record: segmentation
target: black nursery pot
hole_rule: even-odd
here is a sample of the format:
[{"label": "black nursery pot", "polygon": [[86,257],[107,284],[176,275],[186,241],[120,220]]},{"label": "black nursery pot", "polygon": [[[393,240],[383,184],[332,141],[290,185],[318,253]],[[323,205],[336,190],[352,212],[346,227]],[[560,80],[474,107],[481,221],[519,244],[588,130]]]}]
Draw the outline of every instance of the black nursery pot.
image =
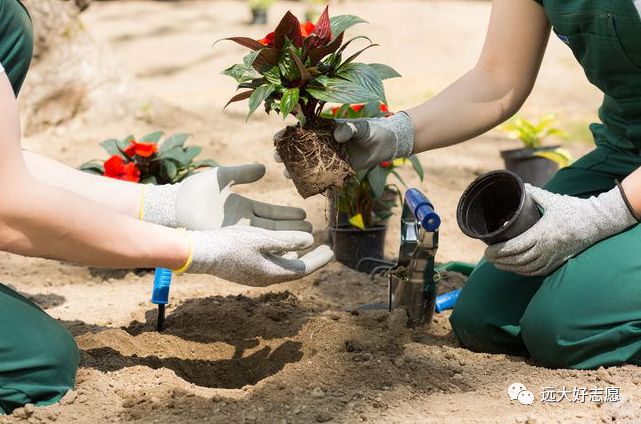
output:
[{"label": "black nursery pot", "polygon": [[552,147],[530,148],[525,148],[503,151],[501,153],[506,169],[515,173],[526,183],[536,186],[541,187],[547,183],[553,176],[559,168],[556,163],[548,159],[535,155],[538,151],[554,150],[560,146],[550,146]]},{"label": "black nursery pot", "polygon": [[257,8],[255,9],[251,9],[252,15],[252,22],[250,22],[254,25],[262,25],[267,24],[267,9],[261,8]]},{"label": "black nursery pot", "polygon": [[363,230],[349,226],[339,226],[330,229],[333,241],[333,248],[336,260],[353,269],[363,272],[371,272],[375,266],[380,265],[368,261],[364,263],[357,269],[358,262],[364,258],[370,258],[383,259],[386,230],[387,226],[380,226],[369,228]]},{"label": "black nursery pot", "polygon": [[523,181],[514,172],[502,170],[487,173],[477,178],[464,192],[459,201],[457,209],[457,222],[463,233],[472,238],[479,239],[489,245],[511,239],[523,233],[537,222],[540,218],[541,214],[536,204],[526,193]]}]

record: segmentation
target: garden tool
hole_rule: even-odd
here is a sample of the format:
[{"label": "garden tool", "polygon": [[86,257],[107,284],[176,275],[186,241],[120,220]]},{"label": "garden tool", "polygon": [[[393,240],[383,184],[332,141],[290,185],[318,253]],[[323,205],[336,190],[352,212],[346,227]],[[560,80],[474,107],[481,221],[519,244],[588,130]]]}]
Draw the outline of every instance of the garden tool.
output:
[{"label": "garden tool", "polygon": [[169,292],[172,276],[172,271],[165,268],[156,268],[152,292],[152,303],[158,305],[158,311],[156,327],[157,331],[162,331],[164,327],[165,313],[165,307],[168,303]]},{"label": "garden tool", "polygon": [[[406,191],[401,220],[401,240],[397,264],[390,269],[389,292],[389,311],[399,308],[405,309],[408,317],[407,326],[411,327],[430,322],[435,309],[436,295],[441,271],[451,271],[469,275],[475,265],[459,262],[450,262],[439,267],[435,267],[435,257],[438,246],[438,232],[441,222],[440,218],[429,199],[419,190],[413,188]],[[439,296],[439,311],[452,307],[458,294],[454,292]]]}]

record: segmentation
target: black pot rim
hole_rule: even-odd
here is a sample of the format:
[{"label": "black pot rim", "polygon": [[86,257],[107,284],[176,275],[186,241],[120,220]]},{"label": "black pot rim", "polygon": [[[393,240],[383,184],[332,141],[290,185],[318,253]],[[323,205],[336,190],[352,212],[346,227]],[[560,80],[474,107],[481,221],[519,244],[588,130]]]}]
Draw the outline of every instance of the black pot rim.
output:
[{"label": "black pot rim", "polygon": [[380,225],[363,229],[356,228],[350,225],[341,225],[337,227],[330,227],[331,231],[336,232],[357,232],[361,233],[366,232],[380,232],[388,227],[384,225]]},{"label": "black pot rim", "polygon": [[[481,234],[471,231],[465,226],[460,224],[463,222],[463,212],[462,208],[463,204],[461,200],[457,207],[457,219],[459,223],[459,227],[466,236],[476,239],[489,239],[494,237],[503,232],[513,224],[519,218],[519,213],[516,213],[505,225],[491,233]],[[507,170],[495,170],[482,175],[475,179],[462,194],[461,198],[462,200],[472,187],[481,181],[499,174],[508,174],[514,178],[518,184],[521,191],[521,194],[517,212],[522,210],[526,200],[524,183],[518,175],[511,171]]]},{"label": "black pot rim", "polygon": [[536,152],[543,151],[547,151],[554,150],[561,147],[560,145],[555,145],[551,146],[544,146],[533,148],[523,148],[507,150],[499,151],[502,158],[512,157],[513,159],[518,158],[525,158],[532,157]]}]

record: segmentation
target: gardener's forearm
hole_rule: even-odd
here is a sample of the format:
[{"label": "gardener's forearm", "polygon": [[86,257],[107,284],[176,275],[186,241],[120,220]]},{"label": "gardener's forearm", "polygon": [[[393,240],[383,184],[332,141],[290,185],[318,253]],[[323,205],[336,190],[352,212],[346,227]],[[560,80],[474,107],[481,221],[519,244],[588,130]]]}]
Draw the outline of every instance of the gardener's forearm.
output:
[{"label": "gardener's forearm", "polygon": [[139,221],[104,208],[97,204],[60,188],[40,183],[27,177],[21,178],[20,182],[4,189],[2,194],[12,201],[0,204],[0,249],[18,254],[62,260],[93,266],[122,267],[156,267],[179,268],[185,263],[189,253],[189,243],[181,231]]},{"label": "gardener's forearm", "polygon": [[639,168],[622,181],[621,185],[628,201],[636,217],[641,217],[641,168]]},{"label": "gardener's forearm", "polygon": [[29,171],[32,176],[42,183],[59,187],[95,202],[121,214],[132,217],[138,217],[142,192],[144,185],[103,177],[86,173],[65,165],[61,163],[29,151],[23,151],[23,155]]},{"label": "gardener's forearm", "polygon": [[415,128],[415,153],[449,145],[468,140],[483,133],[509,118],[520,108],[532,89],[543,57],[550,31],[550,25],[542,7],[533,0],[494,0],[492,4],[492,12],[486,40],[478,64],[470,71],[430,101],[408,111]]}]

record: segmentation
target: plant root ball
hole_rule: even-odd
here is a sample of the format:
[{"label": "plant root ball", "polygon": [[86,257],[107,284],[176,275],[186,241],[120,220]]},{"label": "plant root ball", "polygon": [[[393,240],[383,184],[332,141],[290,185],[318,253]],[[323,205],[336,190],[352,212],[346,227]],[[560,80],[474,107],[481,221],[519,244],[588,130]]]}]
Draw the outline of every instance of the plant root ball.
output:
[{"label": "plant root ball", "polygon": [[300,195],[305,198],[322,193],[333,187],[339,188],[343,186],[346,180],[353,177],[355,173],[348,161],[345,146],[336,142],[333,135],[335,124],[332,120],[318,119],[303,128],[299,125],[287,127],[282,136],[274,142],[276,149],[292,179]]}]

